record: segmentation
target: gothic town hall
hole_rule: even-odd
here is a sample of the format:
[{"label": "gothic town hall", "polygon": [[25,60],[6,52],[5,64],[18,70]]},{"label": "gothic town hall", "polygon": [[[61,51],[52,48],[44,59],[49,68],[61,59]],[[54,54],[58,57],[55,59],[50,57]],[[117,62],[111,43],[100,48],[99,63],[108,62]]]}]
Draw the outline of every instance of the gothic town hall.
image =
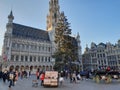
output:
[{"label": "gothic town hall", "polygon": [[[47,16],[47,23],[46,30],[39,29],[32,27],[28,27],[30,26],[23,25],[16,23],[13,21],[15,17],[12,12],[12,10],[8,16],[8,22],[6,25],[6,31],[4,36],[3,47],[2,56],[4,61],[7,68],[11,68],[10,67],[15,69],[22,70],[24,69],[33,70],[33,71],[37,69],[38,68],[46,70],[52,70],[53,68],[54,63],[54,59],[52,57],[53,52],[54,54],[55,48],[54,44],[55,28],[56,24],[58,20],[59,16],[61,12],[60,11],[59,0],[50,0],[49,3],[49,12]],[[80,41],[80,37],[78,33],[75,37],[72,37],[77,41],[78,47],[78,55],[80,63],[80,67],[82,68],[82,59]]]}]

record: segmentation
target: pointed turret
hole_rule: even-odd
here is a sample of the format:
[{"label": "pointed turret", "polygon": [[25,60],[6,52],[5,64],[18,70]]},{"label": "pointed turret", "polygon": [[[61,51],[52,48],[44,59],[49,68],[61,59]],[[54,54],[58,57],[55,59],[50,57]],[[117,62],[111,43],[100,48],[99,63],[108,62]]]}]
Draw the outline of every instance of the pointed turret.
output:
[{"label": "pointed turret", "polygon": [[85,52],[84,53],[88,52],[89,48],[88,49],[88,44],[86,44]]},{"label": "pointed turret", "polygon": [[6,26],[7,32],[8,33],[12,33],[13,23],[14,18],[12,10],[11,10],[10,14],[8,16],[8,22]]},{"label": "pointed turret", "polygon": [[12,23],[14,19],[14,17],[12,11],[12,9],[9,16],[8,14],[8,23]]},{"label": "pointed turret", "polygon": [[78,31],[77,36],[76,38],[78,43],[80,44],[81,43],[80,38],[79,32]]},{"label": "pointed turret", "polygon": [[82,58],[82,51],[80,38],[79,32],[78,31],[76,39],[78,44],[78,56],[80,64],[81,71],[83,69]]},{"label": "pointed turret", "polygon": [[77,38],[78,46],[81,54],[81,44],[79,32],[77,34],[76,40]]}]

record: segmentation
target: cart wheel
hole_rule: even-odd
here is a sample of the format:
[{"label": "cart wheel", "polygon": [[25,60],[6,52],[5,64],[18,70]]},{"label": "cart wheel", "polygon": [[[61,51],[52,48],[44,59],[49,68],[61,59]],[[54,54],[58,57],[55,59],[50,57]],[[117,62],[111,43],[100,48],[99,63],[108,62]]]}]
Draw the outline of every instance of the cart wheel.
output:
[{"label": "cart wheel", "polygon": [[110,75],[109,75],[106,80],[106,83],[111,83],[112,81],[112,79]]},{"label": "cart wheel", "polygon": [[98,83],[100,82],[99,76],[96,76],[96,80],[95,78],[97,84]]}]

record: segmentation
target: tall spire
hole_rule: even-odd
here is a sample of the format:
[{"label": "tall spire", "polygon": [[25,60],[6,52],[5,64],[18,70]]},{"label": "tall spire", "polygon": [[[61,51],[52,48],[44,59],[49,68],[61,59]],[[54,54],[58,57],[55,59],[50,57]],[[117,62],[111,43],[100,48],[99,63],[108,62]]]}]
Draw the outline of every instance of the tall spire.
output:
[{"label": "tall spire", "polygon": [[78,37],[80,40],[80,36],[78,31],[77,35],[77,39]]},{"label": "tall spire", "polygon": [[76,38],[78,43],[81,43],[80,38],[79,32],[78,31],[77,36]]},{"label": "tall spire", "polygon": [[47,30],[50,31],[54,29],[59,17],[60,13],[59,9],[60,9],[58,0],[50,0],[49,3],[49,14],[47,16]]},{"label": "tall spire", "polygon": [[11,10],[10,14],[8,16],[8,23],[6,24],[7,32],[8,33],[12,33],[13,22],[14,18],[12,10]]},{"label": "tall spire", "polygon": [[8,14],[8,23],[12,23],[14,19],[14,17],[12,11],[12,9],[9,16]]}]

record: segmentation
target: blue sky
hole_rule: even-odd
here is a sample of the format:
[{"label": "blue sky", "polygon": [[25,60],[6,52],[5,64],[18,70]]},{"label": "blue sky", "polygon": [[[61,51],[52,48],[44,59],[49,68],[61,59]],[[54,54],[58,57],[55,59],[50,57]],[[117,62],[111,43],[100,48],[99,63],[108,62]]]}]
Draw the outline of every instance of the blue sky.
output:
[{"label": "blue sky", "polygon": [[[68,22],[71,23],[72,34],[75,35],[79,32],[81,41],[82,51],[83,52],[86,45],[87,43],[90,48],[91,41],[92,42],[96,42],[94,43],[99,44],[100,42],[107,43],[105,42],[110,42],[113,44],[117,43],[118,39],[120,39],[120,0],[59,0],[60,7],[60,11],[64,11],[68,19]],[[3,44],[4,34],[6,30],[6,24],[8,21],[8,19],[7,18],[11,10],[12,9],[14,17],[14,22],[17,23],[33,27],[41,29],[46,30],[46,17],[48,13],[49,1],[50,0],[0,0],[0,43],[1,41],[0,48],[0,55],[2,49],[1,49]]]}]

